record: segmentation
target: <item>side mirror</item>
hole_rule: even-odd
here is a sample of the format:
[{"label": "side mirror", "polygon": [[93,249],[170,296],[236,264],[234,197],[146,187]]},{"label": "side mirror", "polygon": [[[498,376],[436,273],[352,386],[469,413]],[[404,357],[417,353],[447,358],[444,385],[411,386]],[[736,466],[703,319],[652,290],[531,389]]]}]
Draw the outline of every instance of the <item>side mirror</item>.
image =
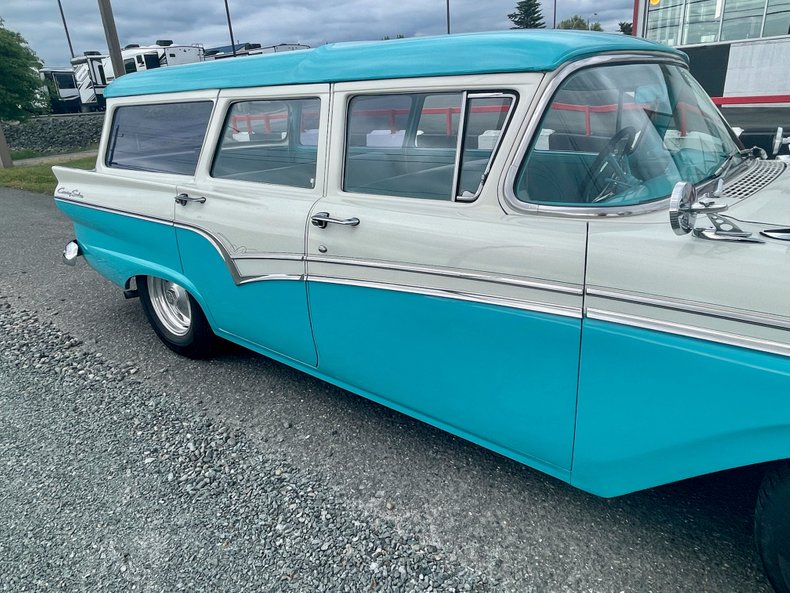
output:
[{"label": "side mirror", "polygon": [[677,182],[670,197],[669,217],[672,230],[678,235],[682,236],[694,231],[697,214],[715,214],[727,210],[727,204],[717,204],[706,196],[699,200],[695,188],[690,182]]}]

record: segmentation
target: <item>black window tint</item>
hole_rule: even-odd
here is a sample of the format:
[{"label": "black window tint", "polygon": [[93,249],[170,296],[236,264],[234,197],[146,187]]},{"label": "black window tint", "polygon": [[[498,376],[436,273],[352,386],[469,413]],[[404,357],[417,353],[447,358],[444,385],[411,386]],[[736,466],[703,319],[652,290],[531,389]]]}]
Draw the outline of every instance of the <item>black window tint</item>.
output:
[{"label": "black window tint", "polygon": [[233,105],[228,115],[211,173],[213,177],[306,188],[313,188],[315,183],[320,105],[318,98],[238,102]]},{"label": "black window tint", "polygon": [[136,105],[119,107],[114,114],[106,163],[110,167],[189,175],[194,174],[213,104],[207,101],[151,105]]}]

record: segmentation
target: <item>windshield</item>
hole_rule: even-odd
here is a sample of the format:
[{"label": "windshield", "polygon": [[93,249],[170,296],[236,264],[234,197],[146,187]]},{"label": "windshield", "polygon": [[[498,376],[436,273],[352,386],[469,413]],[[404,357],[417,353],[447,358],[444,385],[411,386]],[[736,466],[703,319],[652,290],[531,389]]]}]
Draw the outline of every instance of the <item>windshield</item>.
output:
[{"label": "windshield", "polygon": [[[667,197],[678,180],[699,183],[733,167],[743,157],[737,156],[739,147],[727,125],[709,98],[684,67],[672,64],[641,63],[596,67],[578,71],[567,78],[554,95],[519,173],[514,190],[518,199],[529,203],[572,206],[646,203]],[[729,160],[732,164],[722,167]]]}]

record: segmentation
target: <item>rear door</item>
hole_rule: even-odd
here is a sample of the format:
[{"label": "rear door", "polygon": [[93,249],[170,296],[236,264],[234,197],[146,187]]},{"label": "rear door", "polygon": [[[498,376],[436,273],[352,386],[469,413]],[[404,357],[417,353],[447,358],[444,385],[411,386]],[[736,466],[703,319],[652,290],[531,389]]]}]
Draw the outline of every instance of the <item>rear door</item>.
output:
[{"label": "rear door", "polygon": [[322,193],[328,104],[328,85],[313,85],[222,91],[195,183],[178,187],[181,197],[176,208],[176,228],[185,273],[204,297],[219,331],[234,339],[308,365],[315,365],[316,357],[307,308],[304,255],[305,225],[311,207]]}]

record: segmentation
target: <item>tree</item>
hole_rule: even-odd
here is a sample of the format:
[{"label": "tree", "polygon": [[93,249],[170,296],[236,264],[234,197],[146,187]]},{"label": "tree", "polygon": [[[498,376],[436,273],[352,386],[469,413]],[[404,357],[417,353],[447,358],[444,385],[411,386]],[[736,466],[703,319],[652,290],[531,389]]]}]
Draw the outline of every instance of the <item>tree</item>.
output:
[{"label": "tree", "polygon": [[508,17],[514,24],[513,29],[545,28],[545,25],[539,0],[522,0],[517,3],[515,12],[508,15]]},{"label": "tree", "polygon": [[[6,29],[3,21],[0,17],[0,120],[5,119],[21,120],[41,111],[40,92],[42,84],[37,71],[43,66],[36,55],[19,33]],[[0,123],[0,168],[12,166],[6,141]]]},{"label": "tree", "polygon": [[591,22],[579,15],[573,15],[573,16],[560,22],[557,26],[557,28],[562,29],[589,30],[601,32],[603,30],[599,22]]},{"label": "tree", "polygon": [[633,27],[632,22],[618,22],[619,31],[625,35],[633,35]]},{"label": "tree", "polygon": [[37,71],[42,67],[42,63],[20,34],[5,28],[3,21],[0,17],[0,119],[25,119],[33,114],[41,112],[41,89],[43,85]]}]

